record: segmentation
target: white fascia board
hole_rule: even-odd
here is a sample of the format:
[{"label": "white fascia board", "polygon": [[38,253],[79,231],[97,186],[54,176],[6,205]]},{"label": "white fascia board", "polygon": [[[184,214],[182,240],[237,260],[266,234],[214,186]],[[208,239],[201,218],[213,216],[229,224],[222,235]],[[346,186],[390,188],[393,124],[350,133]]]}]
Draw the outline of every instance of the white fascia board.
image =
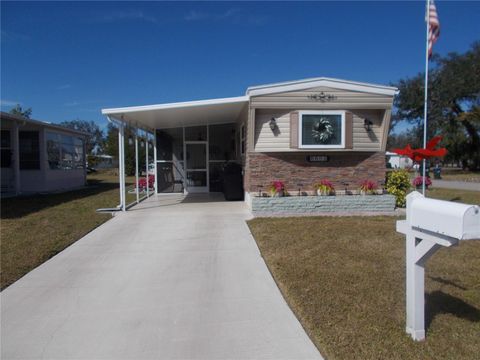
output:
[{"label": "white fascia board", "polygon": [[246,94],[250,96],[255,96],[279,93],[284,92],[304,90],[315,87],[322,86],[336,88],[346,90],[364,92],[382,95],[394,96],[398,92],[397,88],[388,86],[366,83],[356,82],[338,79],[328,78],[321,77],[323,78],[316,78],[287,82],[262,85],[250,87],[247,89]]},{"label": "white fascia board", "polygon": [[139,106],[116,108],[112,108],[102,109],[102,115],[115,115],[134,112],[149,111],[155,110],[188,108],[191,107],[199,107],[211,105],[218,105],[232,103],[240,103],[249,101],[249,96],[239,96],[241,97],[236,97],[213,99],[194,101],[185,102],[169,103],[153,105]]}]

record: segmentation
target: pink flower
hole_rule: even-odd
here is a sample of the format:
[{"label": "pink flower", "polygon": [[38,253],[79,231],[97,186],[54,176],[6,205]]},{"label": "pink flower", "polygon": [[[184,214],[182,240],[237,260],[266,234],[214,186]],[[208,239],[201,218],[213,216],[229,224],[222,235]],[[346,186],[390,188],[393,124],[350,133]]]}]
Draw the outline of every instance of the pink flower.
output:
[{"label": "pink flower", "polygon": [[427,177],[417,176],[412,182],[413,185],[416,186],[422,186],[423,182],[424,178],[425,180],[425,184],[427,187],[431,185],[432,183],[432,182],[429,177]]},{"label": "pink flower", "polygon": [[365,192],[368,193],[373,193],[377,190],[378,186],[379,185],[375,182],[370,180],[366,180],[362,182],[360,186],[360,190]]},{"label": "pink flower", "polygon": [[280,193],[285,191],[285,186],[283,182],[278,180],[276,180],[272,182],[270,186],[270,192],[274,194],[275,193]]},{"label": "pink flower", "polygon": [[[139,189],[143,189],[142,190],[147,188],[147,179],[145,178],[139,178],[138,183],[138,184]],[[155,176],[153,175],[148,175],[148,187],[153,189],[155,181]]]}]

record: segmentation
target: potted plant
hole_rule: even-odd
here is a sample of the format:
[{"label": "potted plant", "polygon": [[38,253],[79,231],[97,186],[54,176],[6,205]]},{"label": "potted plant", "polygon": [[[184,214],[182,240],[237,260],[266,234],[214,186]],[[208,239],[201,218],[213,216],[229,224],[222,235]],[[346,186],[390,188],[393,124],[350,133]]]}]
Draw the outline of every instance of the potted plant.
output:
[{"label": "potted plant", "polygon": [[279,197],[284,196],[285,192],[285,186],[283,182],[278,180],[276,180],[272,182],[269,188],[270,195],[273,197]]},{"label": "potted plant", "polygon": [[412,182],[413,186],[415,186],[417,190],[423,189],[422,188],[422,187],[424,179],[425,179],[425,188],[428,188],[432,183],[432,182],[429,177],[418,176],[414,178],[414,179]]},{"label": "potted plant", "polygon": [[316,191],[317,195],[332,195],[336,192],[332,183],[326,179],[322,179],[319,183],[314,184],[314,187]]},{"label": "potted plant", "polygon": [[376,194],[378,188],[378,184],[375,182],[370,180],[366,180],[362,182],[360,186],[360,192],[362,195],[369,194]]}]

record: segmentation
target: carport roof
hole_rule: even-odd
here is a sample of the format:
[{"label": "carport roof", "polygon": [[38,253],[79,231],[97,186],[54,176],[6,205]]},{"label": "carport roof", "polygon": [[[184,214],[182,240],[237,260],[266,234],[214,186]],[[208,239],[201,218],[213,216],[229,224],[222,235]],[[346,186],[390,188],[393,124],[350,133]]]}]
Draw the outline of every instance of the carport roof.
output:
[{"label": "carport roof", "polygon": [[161,128],[167,128],[183,126],[190,126],[210,124],[216,124],[236,121],[242,110],[247,104],[249,100],[248,96],[213,99],[196,101],[182,102],[153,105],[103,109],[102,114],[137,127],[150,129]]}]

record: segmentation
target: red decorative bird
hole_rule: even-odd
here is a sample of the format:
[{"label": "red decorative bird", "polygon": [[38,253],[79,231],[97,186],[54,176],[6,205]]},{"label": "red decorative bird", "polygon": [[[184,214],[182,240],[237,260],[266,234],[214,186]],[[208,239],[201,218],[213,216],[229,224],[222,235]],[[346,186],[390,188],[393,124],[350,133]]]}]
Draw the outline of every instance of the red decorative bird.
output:
[{"label": "red decorative bird", "polygon": [[444,148],[434,149],[437,144],[441,141],[442,137],[441,136],[437,136],[431,139],[427,144],[426,148],[412,149],[409,143],[405,148],[401,149],[393,149],[393,153],[394,152],[398,154],[407,156],[414,161],[419,162],[424,159],[428,159],[434,157],[442,157],[447,154],[447,150]]}]

